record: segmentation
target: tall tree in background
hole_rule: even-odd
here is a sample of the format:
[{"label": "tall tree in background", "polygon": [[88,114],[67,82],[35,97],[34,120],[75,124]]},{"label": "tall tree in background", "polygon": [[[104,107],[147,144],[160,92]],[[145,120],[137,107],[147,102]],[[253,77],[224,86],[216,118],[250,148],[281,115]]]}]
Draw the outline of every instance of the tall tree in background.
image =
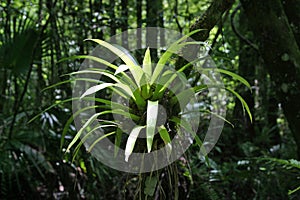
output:
[{"label": "tall tree in background", "polygon": [[[295,35],[291,27],[291,23],[295,26],[299,25],[289,21],[284,9],[282,1],[278,0],[255,1],[241,0],[242,4],[246,14],[249,19],[253,31],[257,37],[259,42],[259,49],[272,80],[275,84],[274,90],[275,90],[278,101],[282,104],[283,110],[288,122],[298,148],[298,157],[300,157],[300,106],[299,102],[300,96],[300,53],[296,38],[297,38],[297,34]],[[285,9],[289,9],[287,5]],[[288,5],[293,6],[293,3]],[[288,14],[293,16],[293,13]]]}]

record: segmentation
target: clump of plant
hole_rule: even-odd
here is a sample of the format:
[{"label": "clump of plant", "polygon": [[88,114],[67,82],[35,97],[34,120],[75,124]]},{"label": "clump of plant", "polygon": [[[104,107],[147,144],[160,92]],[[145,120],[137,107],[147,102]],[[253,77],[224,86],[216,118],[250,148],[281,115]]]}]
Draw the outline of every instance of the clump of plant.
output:
[{"label": "clump of plant", "polygon": [[[181,109],[191,106],[191,98],[209,88],[204,84],[197,84],[194,86],[187,86],[187,79],[183,72],[187,68],[192,67],[194,63],[189,63],[176,69],[168,66],[168,62],[172,55],[188,45],[198,45],[204,43],[193,41],[187,41],[188,37],[201,30],[196,30],[184,36],[175,42],[162,54],[157,63],[153,63],[151,57],[149,48],[146,49],[142,64],[137,63],[136,59],[125,49],[98,39],[88,39],[116,54],[124,63],[118,66],[96,56],[85,55],[72,57],[75,59],[81,58],[88,59],[108,67],[104,69],[90,67],[83,70],[71,73],[70,76],[75,77],[67,81],[50,86],[49,88],[68,82],[81,80],[97,84],[86,90],[78,97],[63,101],[85,100],[98,102],[99,104],[80,109],[69,119],[62,134],[61,147],[64,143],[64,138],[67,133],[72,120],[83,112],[88,109],[98,109],[99,111],[89,118],[80,129],[69,144],[66,151],[69,151],[76,143],[75,154],[76,155],[83,143],[98,129],[104,130],[104,134],[100,137],[95,139],[88,147],[88,151],[92,151],[96,144],[105,138],[108,138],[114,141],[116,154],[122,146],[125,151],[124,160],[128,162],[133,152],[152,152],[166,146],[168,155],[172,153],[172,147],[171,143],[174,137],[186,137],[182,130],[190,134],[192,139],[194,138],[197,143],[201,148],[202,144],[201,140],[188,117],[183,118],[194,112],[200,112],[200,109]],[[209,70],[216,70],[232,77],[238,80],[249,88],[249,84],[245,79],[229,71],[218,69],[203,69],[199,70],[209,78],[214,79]],[[159,178],[152,178],[151,174],[144,181],[145,184],[149,183],[144,190],[145,194],[152,196],[156,187]],[[90,97],[88,96],[108,89],[113,94],[117,94],[117,100],[106,99],[102,97]],[[251,118],[250,112],[246,103],[240,95],[230,88],[225,88],[238,98]],[[97,74],[106,79],[106,82],[101,79],[75,78],[81,74]],[[99,123],[96,127],[90,127],[93,122]],[[102,117],[109,115],[108,120],[103,120]],[[111,117],[118,115],[118,120]],[[162,106],[166,111],[161,112]],[[218,87],[218,85],[211,85],[211,87]],[[139,138],[142,134],[145,137]]]},{"label": "clump of plant", "polygon": [[[100,83],[89,88],[81,95],[80,99],[88,99],[88,95],[93,94],[102,90],[109,89],[118,94],[121,98],[130,99],[128,104],[126,104],[98,98],[94,101],[99,101],[104,105],[104,109],[90,118],[77,133],[69,145],[67,151],[77,142],[82,135],[83,131],[94,121],[109,113],[122,116],[123,121],[130,119],[135,123],[135,127],[130,127],[131,130],[127,130],[129,134],[125,147],[125,159],[127,162],[135,147],[141,152],[150,152],[158,149],[162,145],[169,145],[172,139],[178,132],[178,128],[182,128],[191,134],[195,139],[197,144],[201,146],[202,142],[193,129],[189,122],[180,116],[186,114],[180,109],[188,105],[193,94],[197,94],[207,89],[207,85],[202,84],[192,87],[187,87],[183,84],[173,85],[178,80],[186,79],[183,71],[187,68],[192,66],[191,62],[177,69],[167,67],[167,63],[171,56],[187,45],[203,44],[202,42],[186,41],[188,37],[201,30],[196,30],[184,36],[175,42],[164,52],[155,65],[151,62],[150,49],[146,50],[142,64],[137,63],[133,56],[126,50],[117,46],[98,39],[88,39],[108,49],[119,57],[124,63],[118,66],[115,65],[95,56],[76,56],[73,58],[85,58],[98,62],[107,66],[107,69],[89,68],[85,70],[71,73],[71,76],[79,74],[92,73],[97,73],[110,79],[109,83],[98,80],[87,80]],[[126,124],[116,120],[106,121],[99,127],[104,128],[113,126],[115,129],[109,133],[98,139],[89,147],[88,151],[91,151],[96,144],[105,137],[115,135],[115,143],[118,147],[121,143],[122,135]],[[250,86],[245,79],[233,73],[223,70],[218,70],[237,79],[250,88]],[[229,88],[226,88],[239,98],[243,106],[251,117],[249,109],[245,101],[234,91]],[[166,119],[162,125],[160,122],[160,113],[159,105],[163,105],[166,110],[164,118]],[[146,145],[140,145],[136,143],[140,134],[144,133],[146,136],[144,140],[139,140],[139,142]],[[209,69],[203,69],[200,73],[206,73],[209,78]],[[83,142],[90,134],[86,134],[82,140]],[[160,135],[155,137],[156,130]],[[80,142],[76,149],[81,146]]]}]

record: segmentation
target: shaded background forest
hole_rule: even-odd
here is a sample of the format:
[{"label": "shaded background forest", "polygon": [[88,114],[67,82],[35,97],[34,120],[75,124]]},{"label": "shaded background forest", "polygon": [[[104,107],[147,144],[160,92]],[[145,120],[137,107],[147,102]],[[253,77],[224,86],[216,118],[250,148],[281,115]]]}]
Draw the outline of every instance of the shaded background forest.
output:
[{"label": "shaded background forest", "polygon": [[[193,145],[180,161],[176,162],[180,173],[178,185],[181,199],[299,199],[300,164],[297,160],[300,156],[300,99],[299,80],[300,56],[299,52],[300,42],[300,1],[269,0],[258,3],[245,0],[240,2],[215,0],[210,1],[182,0],[134,0],[78,0],[74,1],[50,0],[25,1],[21,0],[8,0],[0,2],[0,189],[0,199],[133,199],[138,183],[137,175],[122,173],[109,168],[95,160],[82,148],[72,163],[72,153],[64,153],[65,148],[76,132],[75,127],[71,125],[65,139],[64,149],[60,149],[61,136],[64,125],[72,113],[70,102],[58,104],[71,96],[71,87],[67,85],[58,86],[54,89],[42,90],[48,86],[68,79],[62,75],[79,70],[81,60],[56,62],[63,58],[90,53],[95,45],[83,41],[87,38],[107,39],[111,36],[131,28],[146,27],[162,27],[176,30],[184,34],[194,29],[203,28],[208,31],[195,36],[195,40],[205,41],[211,45],[210,54],[218,67],[234,72],[244,77],[251,84],[252,92],[228,77],[223,77],[224,83],[239,93],[249,105],[253,116],[253,122],[245,115],[239,102],[232,95],[227,101],[227,118],[235,127],[226,124],[216,146],[209,155],[210,166],[198,155],[199,148]],[[28,124],[29,120],[53,104],[57,105],[41,114],[38,119]]]}]

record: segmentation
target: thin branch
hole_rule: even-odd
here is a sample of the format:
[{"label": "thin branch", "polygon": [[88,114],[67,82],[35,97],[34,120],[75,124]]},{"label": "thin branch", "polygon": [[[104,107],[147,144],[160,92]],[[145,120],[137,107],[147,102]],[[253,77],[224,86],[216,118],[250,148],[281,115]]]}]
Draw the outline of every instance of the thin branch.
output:
[{"label": "thin branch", "polygon": [[231,20],[231,26],[233,31],[237,36],[240,40],[244,42],[257,51],[258,51],[258,47],[253,43],[245,37],[239,33],[235,26],[234,22],[234,18],[237,12],[241,7],[241,4],[239,4],[234,10],[232,14],[231,15],[230,22]]},{"label": "thin branch", "polygon": [[[224,13],[231,8],[235,0],[214,0],[209,7],[202,16],[198,19],[196,21],[190,28],[190,32],[196,30],[200,29],[203,31],[198,32],[191,36],[194,40],[199,41],[204,41],[208,39],[209,35],[210,32],[217,23],[221,20]],[[185,48],[183,49],[183,53],[184,57],[189,59],[190,60],[194,60],[197,56],[198,51],[197,46],[194,47],[193,48],[191,44],[188,48],[189,49]],[[175,66],[178,68],[185,65],[187,62],[183,57],[179,57],[176,62]],[[187,76],[190,72],[190,69],[184,72]]]}]

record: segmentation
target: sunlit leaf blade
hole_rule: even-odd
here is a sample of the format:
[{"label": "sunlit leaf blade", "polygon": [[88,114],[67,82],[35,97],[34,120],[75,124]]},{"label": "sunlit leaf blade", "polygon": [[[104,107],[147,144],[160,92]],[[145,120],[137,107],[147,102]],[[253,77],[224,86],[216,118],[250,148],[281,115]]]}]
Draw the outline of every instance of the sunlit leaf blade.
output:
[{"label": "sunlit leaf blade", "polygon": [[[124,90],[129,97],[129,98],[132,97],[134,98],[132,90],[135,88],[135,84],[129,84],[134,82],[129,81],[129,83],[125,83],[118,78],[112,74],[108,73],[107,71],[99,70],[96,71],[92,70],[81,70],[83,71],[74,72],[70,74],[79,74],[94,73],[106,76],[107,77],[118,83],[111,85],[110,85],[106,87],[114,86],[118,87]],[[128,96],[125,95],[121,92],[120,91],[113,88],[112,89],[120,95],[124,97],[124,98],[128,98]],[[101,82],[104,85],[111,84],[113,83],[105,83]],[[104,89],[99,86],[95,86],[93,87],[98,87],[102,89]],[[132,86],[132,89],[128,86],[128,85]],[[90,80],[85,80],[87,81],[91,82],[90,81]],[[75,80],[77,80],[76,78]],[[86,79],[82,79],[84,80]]]},{"label": "sunlit leaf blade", "polygon": [[60,62],[72,60],[77,59],[87,59],[95,61],[105,65],[111,68],[116,70],[118,67],[115,65],[114,65],[111,63],[105,60],[94,56],[88,55],[75,55],[77,56],[73,56],[65,58],[64,58],[58,61],[58,63]]},{"label": "sunlit leaf blade", "polygon": [[[121,72],[118,74],[122,74],[122,78],[117,77],[115,77],[119,80],[115,82],[122,82],[126,83],[132,87],[136,88],[137,87],[135,83],[133,82],[132,78],[130,78],[125,72]],[[104,70],[97,68],[89,68],[90,71],[97,71],[101,73],[104,72],[109,72],[108,70]],[[116,76],[116,75],[111,74],[111,75]]]},{"label": "sunlit leaf blade", "polygon": [[149,47],[148,47],[145,53],[145,55],[143,61],[143,70],[146,75],[149,80],[152,75],[152,69],[151,58],[150,51]]},{"label": "sunlit leaf blade", "polygon": [[140,132],[144,127],[145,126],[137,126],[133,128],[133,129],[129,135],[126,145],[125,150],[125,161],[128,162],[129,157],[132,153],[137,139]]},{"label": "sunlit leaf blade", "polygon": [[76,143],[82,134],[85,129],[92,123],[101,115],[110,114],[110,113],[114,114],[118,114],[132,119],[135,120],[139,120],[140,118],[140,117],[133,114],[127,113],[129,112],[124,112],[124,110],[119,109],[115,109],[113,110],[109,110],[98,113],[95,114],[90,117],[87,121],[77,133],[69,145],[67,149],[67,151]]},{"label": "sunlit leaf blade", "polygon": [[167,130],[164,125],[161,125],[158,129],[160,136],[164,142],[166,146],[165,149],[166,147],[166,152],[169,158],[170,154],[171,156],[172,148],[170,136]]},{"label": "sunlit leaf blade", "polygon": [[81,113],[89,109],[94,109],[100,107],[96,105],[97,106],[88,106],[81,109],[72,114],[71,116],[67,121],[64,126],[63,133],[62,131],[61,139],[60,148],[62,149],[64,142],[65,137],[74,119],[75,118]]},{"label": "sunlit leaf blade", "polygon": [[118,83],[113,86],[120,88],[126,92],[129,96],[133,98],[134,101],[135,99],[135,97],[131,89],[128,85],[120,83]]},{"label": "sunlit leaf blade", "polygon": [[107,77],[108,77],[116,82],[122,82],[119,79],[112,74],[105,70],[97,70],[99,71],[93,70],[80,70],[82,71],[72,72],[71,75],[82,74],[86,74],[91,73],[96,74],[103,75]]},{"label": "sunlit leaf blade", "polygon": [[73,155],[73,159],[75,158],[78,153],[80,148],[83,144],[88,138],[88,137],[98,129],[109,127],[115,127],[118,125],[116,124],[112,124],[114,123],[106,125],[101,125],[97,126],[90,131],[86,134],[85,135],[80,141],[78,145],[75,147],[74,151],[75,153]]},{"label": "sunlit leaf blade", "polygon": [[144,72],[140,66],[134,65],[132,66],[130,66],[129,69],[135,80],[135,81],[137,84],[139,88],[146,83],[146,80],[144,76],[145,76]]},{"label": "sunlit leaf blade", "polygon": [[120,74],[118,73],[124,72],[129,69],[129,66],[122,64],[122,66],[121,64],[115,72],[115,75]]},{"label": "sunlit leaf blade", "polygon": [[145,108],[146,104],[147,104],[146,100],[142,97],[139,90],[137,90],[134,92],[135,102],[137,105],[139,109],[141,109]]},{"label": "sunlit leaf blade", "polygon": [[132,62],[136,64],[134,65],[139,65],[136,59],[135,58],[128,50],[121,46],[116,44],[111,44],[114,46],[119,49],[124,53],[125,53],[128,58],[131,59]]},{"label": "sunlit leaf blade", "polygon": [[72,146],[76,143],[82,134],[83,131],[93,122],[97,119],[97,117],[101,115],[103,113],[98,113],[94,114],[92,117],[91,116],[88,120],[77,133],[71,142],[68,146],[66,152],[68,152]]},{"label": "sunlit leaf blade", "polygon": [[158,101],[152,101],[148,100],[147,105],[147,113],[146,128],[147,146],[148,152],[150,152],[152,147],[153,139],[154,137],[157,120],[158,112]]},{"label": "sunlit leaf blade", "polygon": [[86,39],[92,41],[93,41],[97,43],[102,46],[106,47],[108,49],[113,53],[119,57],[129,68],[131,73],[135,80],[138,86],[139,88],[140,86],[140,81],[143,74],[141,67],[139,67],[137,62],[134,60],[132,58],[128,51],[123,48],[120,48],[106,42],[102,40],[98,39]]},{"label": "sunlit leaf blade", "polygon": [[300,191],[300,186],[292,190],[290,190],[288,191],[288,195],[290,195],[298,191],[299,189]]},{"label": "sunlit leaf blade", "polygon": [[245,101],[238,93],[231,89],[227,87],[226,86],[226,90],[227,90],[233,94],[238,98],[242,105],[244,111],[246,110],[247,113],[249,117],[251,122],[252,122],[252,115],[250,110],[246,102]]},{"label": "sunlit leaf blade", "polygon": [[134,114],[130,113],[127,110],[127,112],[121,109],[112,109],[114,110],[103,111],[102,114],[107,114],[111,113],[114,114],[118,114],[131,119],[135,121],[139,121],[140,120],[140,116],[138,116]]},{"label": "sunlit leaf blade", "polygon": [[247,80],[246,80],[242,77],[237,74],[234,73],[227,70],[221,69],[213,69],[216,70],[221,73],[228,75],[235,79],[239,81],[246,86],[251,90],[251,87]]},{"label": "sunlit leaf blade", "polygon": [[164,125],[161,125],[158,129],[160,136],[164,142],[166,144],[170,142],[171,142],[171,140],[168,132]]},{"label": "sunlit leaf blade", "polygon": [[132,60],[131,56],[128,55],[128,51],[121,50],[121,49],[109,43],[99,39],[85,39],[88,40],[93,41],[104,47],[105,47],[111,51],[113,53],[119,57],[126,65],[130,66],[137,65],[137,63],[136,63]]},{"label": "sunlit leaf blade", "polygon": [[110,83],[102,83],[102,84],[94,86],[88,89],[83,93],[85,94],[82,94],[81,98],[85,97],[86,96],[97,92],[108,87],[114,86],[116,84]]},{"label": "sunlit leaf blade", "polygon": [[153,74],[151,78],[151,82],[149,83],[153,84],[155,82],[165,66],[166,63],[172,55],[173,54],[178,52],[178,50],[179,50],[185,46],[191,44],[203,44],[203,42],[196,42],[198,41],[192,42],[187,42],[183,44],[178,44],[181,42],[185,40],[190,36],[200,31],[201,30],[195,30],[183,36],[183,37],[176,41],[172,44],[170,46],[167,50],[161,57],[158,62],[154,70]]}]

